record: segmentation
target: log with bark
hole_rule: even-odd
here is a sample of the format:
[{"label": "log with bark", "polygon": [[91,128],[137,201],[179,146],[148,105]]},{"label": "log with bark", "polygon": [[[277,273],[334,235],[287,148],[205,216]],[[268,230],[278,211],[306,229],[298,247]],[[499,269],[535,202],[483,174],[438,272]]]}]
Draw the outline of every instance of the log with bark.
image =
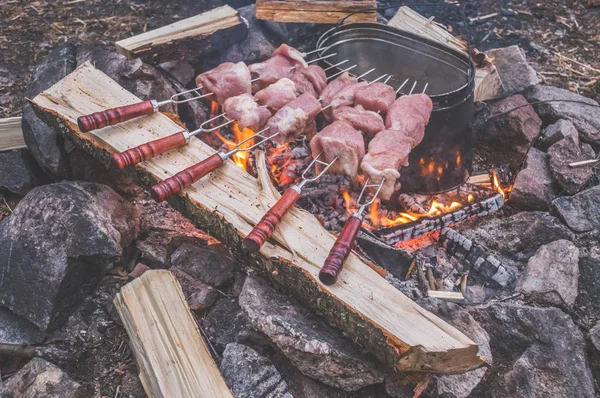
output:
[{"label": "log with bark", "polygon": [[115,306],[130,338],[140,371],[140,379],[148,397],[165,398],[174,397],[189,398],[198,397],[235,398],[226,384],[203,339],[184,297],[181,287],[171,272],[166,270],[149,270],[140,277],[124,286],[114,299]]},{"label": "log with bark", "polygon": [[[478,346],[458,330],[416,304],[391,285],[376,271],[377,267],[353,253],[348,257],[338,282],[331,287],[319,283],[318,273],[335,239],[310,213],[293,207],[271,238],[258,253],[251,254],[244,248],[243,239],[277,199],[278,193],[263,180],[263,185],[228,159],[222,167],[169,200],[172,205],[199,227],[223,242],[239,259],[260,269],[284,289],[324,316],[325,321],[347,333],[359,346],[372,353],[384,363],[400,371],[414,370],[447,373],[459,373],[482,366],[485,362],[478,354]],[[181,127],[163,114],[157,113],[90,133],[80,133],[76,121],[80,115],[141,101],[87,62],[61,81],[32,100],[33,107],[40,117],[77,145],[108,165],[112,154],[180,131]],[[141,184],[146,187],[170,176],[212,155],[214,151],[199,139],[193,139],[186,146],[130,168],[126,171]]]},{"label": "log with bark", "polygon": [[149,63],[158,63],[185,58],[189,59],[218,50],[234,41],[243,39],[248,34],[248,27],[242,20],[235,9],[226,5],[154,30],[152,30],[114,43],[118,52],[130,58],[139,58]]},{"label": "log with bark", "polygon": [[279,22],[292,23],[306,23],[335,24],[341,19],[347,17],[346,22],[376,22],[377,18],[376,10],[378,3],[374,0],[258,0],[256,4],[256,15],[257,19],[273,20]]}]

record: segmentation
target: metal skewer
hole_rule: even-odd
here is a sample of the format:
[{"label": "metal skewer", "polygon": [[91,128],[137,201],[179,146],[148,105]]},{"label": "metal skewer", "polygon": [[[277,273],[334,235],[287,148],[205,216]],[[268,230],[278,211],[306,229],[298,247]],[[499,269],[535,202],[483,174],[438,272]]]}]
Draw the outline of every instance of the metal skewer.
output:
[{"label": "metal skewer", "polygon": [[[287,212],[299,200],[303,187],[308,183],[313,182],[320,178],[333,164],[338,158],[336,157],[329,163],[319,160],[323,153],[322,151],[307,167],[301,175],[302,180],[297,184],[293,185],[287,189],[273,207],[269,209],[244,240],[245,248],[252,252],[258,251],[262,246],[271,236]],[[306,177],[307,172],[318,163],[325,167],[317,175],[311,178]]]},{"label": "metal skewer", "polygon": [[[377,184],[369,184],[371,178],[368,178],[365,183],[358,197],[357,202],[359,209],[348,217],[341,232],[329,253],[319,274],[319,280],[326,285],[332,285],[336,282],[344,262],[350,253],[355,243],[356,238],[361,226],[364,212],[376,199],[385,181],[385,177]],[[365,202],[361,202],[366,192],[367,188],[376,188],[375,193],[369,198]]]},{"label": "metal skewer", "polygon": [[[218,152],[212,155],[206,159],[164,180],[160,183],[155,185],[151,188],[151,193],[154,199],[159,202],[193,184],[211,172],[223,165],[225,160],[238,152],[249,151],[255,148],[279,134],[279,132],[266,137],[261,134],[270,129],[266,128],[249,137],[236,144],[235,148],[226,153]],[[263,139],[247,148],[242,147],[244,144],[258,137]]]},{"label": "metal skewer", "polygon": [[[77,120],[78,126],[81,132],[87,132],[100,129],[108,126],[117,124],[142,116],[158,112],[159,108],[168,104],[174,104],[178,105],[208,97],[215,94],[211,92],[204,94],[200,94],[201,86],[181,92],[177,93],[166,100],[160,101],[153,99],[146,100],[138,103],[122,106],[86,115],[80,116]],[[334,53],[306,62],[309,64],[335,56],[338,53]],[[251,80],[251,82],[256,82],[258,78]],[[190,93],[191,97],[186,98]],[[306,54],[312,54],[314,51]]]}]

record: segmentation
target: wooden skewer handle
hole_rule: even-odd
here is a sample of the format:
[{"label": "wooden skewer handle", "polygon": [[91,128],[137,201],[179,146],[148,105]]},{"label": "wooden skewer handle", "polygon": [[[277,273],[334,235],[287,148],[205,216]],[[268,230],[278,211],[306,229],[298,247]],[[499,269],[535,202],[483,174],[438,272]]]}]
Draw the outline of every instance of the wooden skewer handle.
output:
[{"label": "wooden skewer handle", "polygon": [[107,126],[124,122],[143,115],[152,114],[155,110],[156,101],[151,100],[147,100],[142,102],[110,109],[79,117],[77,121],[80,131],[87,132],[103,128]]},{"label": "wooden skewer handle", "polygon": [[152,187],[152,192],[151,193],[154,199],[159,202],[191,185],[209,173],[223,165],[224,161],[220,154],[217,153],[202,161],[182,171]]},{"label": "wooden skewer handle", "polygon": [[319,274],[320,281],[326,285],[333,285],[336,281],[346,259],[350,253],[354,245],[357,235],[362,223],[362,219],[360,217],[350,216],[347,220],[341,232],[333,246]]},{"label": "wooden skewer handle", "polygon": [[179,132],[169,136],[145,143],[120,153],[116,153],[112,157],[115,164],[120,169],[148,160],[183,145],[187,142],[186,136],[187,132]]},{"label": "wooden skewer handle", "polygon": [[299,189],[292,188],[288,188],[277,202],[262,218],[259,222],[247,236],[244,241],[245,246],[249,251],[254,252],[258,251],[269,238],[280,223],[282,218],[292,206],[296,203],[300,196]]}]

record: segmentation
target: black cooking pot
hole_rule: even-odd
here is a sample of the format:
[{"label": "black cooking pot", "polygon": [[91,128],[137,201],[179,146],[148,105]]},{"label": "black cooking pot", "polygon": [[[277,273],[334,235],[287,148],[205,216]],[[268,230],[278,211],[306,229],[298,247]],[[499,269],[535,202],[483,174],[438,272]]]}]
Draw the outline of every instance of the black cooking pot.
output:
[{"label": "black cooking pot", "polygon": [[449,190],[465,182],[469,175],[472,159],[472,142],[470,124],[474,110],[475,68],[467,54],[453,49],[431,40],[389,26],[372,23],[351,23],[337,26],[324,33],[318,41],[319,56],[337,53],[322,62],[327,66],[332,66],[344,60],[348,61],[330,71],[334,73],[355,64],[351,72],[357,76],[375,67],[377,69],[364,79],[379,77],[385,73],[394,76],[386,83],[397,88],[404,84],[400,94],[427,92],[433,102],[433,111],[422,142],[410,153],[409,166],[401,169],[402,192],[433,193]]}]

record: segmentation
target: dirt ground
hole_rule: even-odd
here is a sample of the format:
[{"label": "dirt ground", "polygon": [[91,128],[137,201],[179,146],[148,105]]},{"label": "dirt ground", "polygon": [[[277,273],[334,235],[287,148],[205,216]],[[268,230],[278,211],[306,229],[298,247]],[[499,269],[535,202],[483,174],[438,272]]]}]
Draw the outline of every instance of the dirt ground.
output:
[{"label": "dirt ground", "polygon": [[[192,0],[72,0],[56,1],[4,0],[0,6],[0,117],[18,116],[21,112],[23,91],[38,60],[59,43],[71,41],[81,44],[101,43],[109,47],[116,41],[175,21],[227,3],[237,7],[250,1]],[[522,46],[538,71],[543,82],[567,88],[598,99],[600,92],[600,7],[587,8],[584,1],[556,0],[541,2],[537,0],[503,1],[495,0],[481,0],[468,3],[466,10],[467,20],[479,17],[481,19],[467,22],[473,45],[481,50],[515,44]],[[380,1],[380,6],[418,3],[415,9],[428,16],[435,15],[437,21],[449,27],[453,32],[464,36],[464,26],[459,8],[448,4],[450,0],[418,0],[414,1]],[[393,10],[387,10],[388,16],[393,15]],[[433,6],[423,6],[428,2]]]}]

